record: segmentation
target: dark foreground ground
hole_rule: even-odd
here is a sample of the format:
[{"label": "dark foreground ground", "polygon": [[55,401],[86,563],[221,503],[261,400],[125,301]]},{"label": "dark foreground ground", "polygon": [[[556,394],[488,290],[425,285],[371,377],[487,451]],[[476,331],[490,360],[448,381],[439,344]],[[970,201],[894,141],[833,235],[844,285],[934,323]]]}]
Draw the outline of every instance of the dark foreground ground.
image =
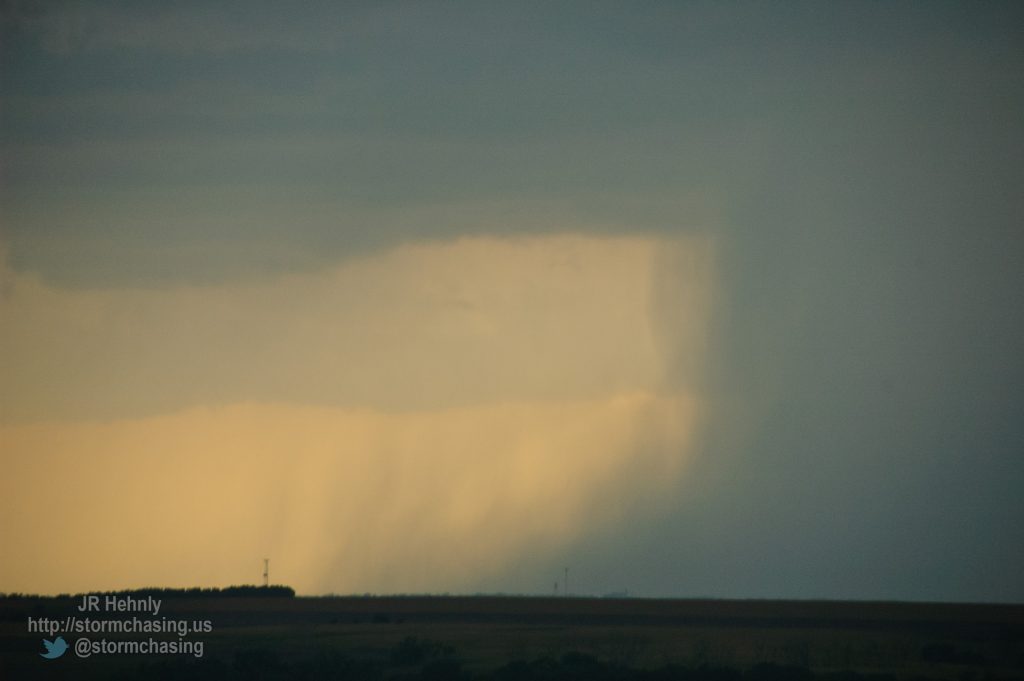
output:
[{"label": "dark foreground ground", "polygon": [[[0,679],[493,679],[502,681],[544,679],[617,680],[711,679],[729,681],[788,679],[851,681],[874,679],[1024,680],[1024,605],[970,605],[890,603],[487,597],[392,597],[314,598],[209,596],[164,598],[160,613],[98,613],[92,618],[185,621],[190,628],[209,619],[211,631],[190,632],[184,637],[194,648],[185,654],[157,655],[122,652],[79,658],[75,653],[76,640],[86,636],[92,641],[179,641],[177,633],[60,633],[72,647],[58,660],[41,659],[43,634],[28,632],[28,618],[85,617],[77,608],[81,598],[0,598]],[[196,656],[194,645],[202,642],[202,656]]]}]

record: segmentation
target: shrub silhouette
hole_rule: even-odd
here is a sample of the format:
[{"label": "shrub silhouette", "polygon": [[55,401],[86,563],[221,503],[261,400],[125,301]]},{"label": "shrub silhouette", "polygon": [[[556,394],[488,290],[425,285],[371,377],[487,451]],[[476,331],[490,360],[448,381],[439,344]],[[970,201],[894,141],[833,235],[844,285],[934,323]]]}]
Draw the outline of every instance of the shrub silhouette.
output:
[{"label": "shrub silhouette", "polygon": [[419,677],[427,681],[456,681],[467,678],[467,675],[463,673],[461,663],[454,659],[450,658],[439,659],[434,660],[425,665]]},{"label": "shrub silhouette", "polygon": [[443,658],[451,658],[454,654],[454,647],[433,641],[419,639],[414,636],[407,636],[398,643],[392,651],[390,656],[393,663],[404,666],[415,665],[428,660]]}]

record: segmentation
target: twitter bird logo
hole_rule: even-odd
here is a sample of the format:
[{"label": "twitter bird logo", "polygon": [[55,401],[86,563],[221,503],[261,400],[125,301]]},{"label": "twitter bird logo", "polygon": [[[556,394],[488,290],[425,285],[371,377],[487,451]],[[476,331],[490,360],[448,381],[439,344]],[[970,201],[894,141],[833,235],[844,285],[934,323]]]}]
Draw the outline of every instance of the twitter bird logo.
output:
[{"label": "twitter bird logo", "polygon": [[55,659],[60,657],[66,652],[68,645],[62,636],[58,636],[53,642],[43,639],[43,643],[47,651],[46,653],[40,653],[40,656],[49,659]]}]

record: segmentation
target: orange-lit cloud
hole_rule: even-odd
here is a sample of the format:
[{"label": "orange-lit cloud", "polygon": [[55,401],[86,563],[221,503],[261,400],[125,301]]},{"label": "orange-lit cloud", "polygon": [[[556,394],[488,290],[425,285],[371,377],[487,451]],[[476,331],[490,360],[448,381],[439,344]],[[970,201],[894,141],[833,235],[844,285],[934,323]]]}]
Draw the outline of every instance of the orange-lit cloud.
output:
[{"label": "orange-lit cloud", "polygon": [[196,409],[174,415],[124,422],[16,426],[3,429],[8,465],[0,503],[8,553],[1,578],[6,588],[82,590],[151,584],[223,584],[254,580],[261,557],[272,556],[276,575],[304,592],[457,590],[523,556],[565,546],[587,530],[622,522],[636,493],[657,499],[679,472],[696,415],[692,400],[636,393],[595,401],[495,405],[439,411],[395,414],[326,408],[250,405]]},{"label": "orange-lit cloud", "polygon": [[559,236],[520,239],[478,238],[408,246],[326,271],[252,284],[166,290],[63,291],[6,270],[0,309],[3,383],[0,439],[7,474],[0,481],[0,524],[11,559],[0,565],[0,590],[54,592],[147,585],[212,585],[252,581],[261,557],[272,557],[275,576],[304,592],[466,589],[523,554],[549,551],[658,507],[684,467],[703,406],[691,387],[670,376],[681,355],[701,354],[711,287],[707,242]]}]

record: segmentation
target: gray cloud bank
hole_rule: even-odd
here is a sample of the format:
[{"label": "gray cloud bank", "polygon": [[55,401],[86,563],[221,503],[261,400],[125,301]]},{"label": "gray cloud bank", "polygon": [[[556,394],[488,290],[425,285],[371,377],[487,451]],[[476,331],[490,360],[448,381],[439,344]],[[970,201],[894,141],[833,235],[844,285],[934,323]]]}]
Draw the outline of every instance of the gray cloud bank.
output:
[{"label": "gray cloud bank", "polygon": [[[649,4],[631,8],[587,3],[494,10],[399,4],[348,12],[322,6],[303,16],[240,9],[72,9],[56,4],[35,15],[7,9],[3,45],[3,232],[11,266],[66,288],[167,287],[276,276],[412,241],[447,239],[463,234],[692,232],[714,235],[717,261],[711,349],[701,375],[713,418],[676,508],[662,520],[511,569],[499,588],[536,589],[538,573],[572,563],[580,585],[664,594],[1024,600],[1024,549],[1019,542],[1024,482],[1024,228],[1024,13],[1015,4]],[[680,361],[680,382],[693,372]]]}]

